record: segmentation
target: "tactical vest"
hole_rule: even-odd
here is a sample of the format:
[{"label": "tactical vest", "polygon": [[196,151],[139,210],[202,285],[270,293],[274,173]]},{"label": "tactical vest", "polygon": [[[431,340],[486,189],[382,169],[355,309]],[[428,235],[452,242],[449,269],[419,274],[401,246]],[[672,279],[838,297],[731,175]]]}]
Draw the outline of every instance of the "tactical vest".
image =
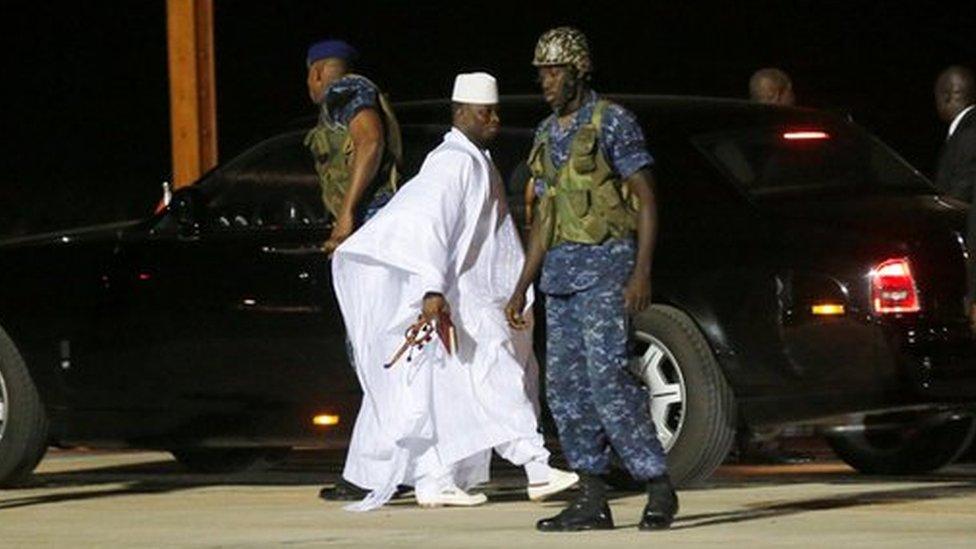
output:
[{"label": "tactical vest", "polygon": [[590,120],[579,129],[572,141],[568,159],[558,171],[551,160],[549,132],[544,132],[530,154],[529,165],[532,176],[544,180],[545,192],[539,201],[536,211],[548,248],[567,242],[599,244],[612,237],[619,238],[631,235],[637,227],[637,214],[640,205],[639,200],[620,179],[619,174],[615,173],[600,146],[602,116],[609,102],[604,100],[598,100]]},{"label": "tactical vest", "polygon": [[[320,119],[319,123],[309,131],[305,138],[304,143],[312,153],[322,192],[323,202],[334,218],[338,216],[350,184],[354,148],[348,127]],[[402,145],[399,124],[385,94],[378,92],[381,114],[385,130],[385,146],[377,174],[364,195],[364,206],[378,191],[387,190],[392,193],[396,191],[399,183],[399,168],[402,158]],[[369,81],[362,76],[351,74],[347,77],[360,78]],[[326,119],[331,119],[326,111]]]}]

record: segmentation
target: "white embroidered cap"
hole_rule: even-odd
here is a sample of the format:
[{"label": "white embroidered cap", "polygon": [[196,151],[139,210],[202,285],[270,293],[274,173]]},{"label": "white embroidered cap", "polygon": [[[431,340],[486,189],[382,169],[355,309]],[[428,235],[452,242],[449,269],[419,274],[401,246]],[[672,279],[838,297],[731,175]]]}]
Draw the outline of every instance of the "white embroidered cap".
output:
[{"label": "white embroidered cap", "polygon": [[485,105],[498,103],[497,83],[495,78],[490,74],[483,72],[475,72],[473,73],[464,73],[458,74],[455,80],[452,96],[452,101],[459,103]]}]

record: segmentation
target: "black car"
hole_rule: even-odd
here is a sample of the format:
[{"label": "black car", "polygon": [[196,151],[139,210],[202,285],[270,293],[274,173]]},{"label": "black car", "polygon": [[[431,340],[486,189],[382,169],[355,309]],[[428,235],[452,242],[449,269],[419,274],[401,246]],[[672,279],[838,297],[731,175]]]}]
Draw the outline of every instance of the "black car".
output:
[{"label": "black car", "polygon": [[[654,155],[660,218],[653,274],[654,305],[635,319],[633,370],[652,393],[652,413],[678,483],[705,479],[726,456],[737,428],[790,424],[819,424],[842,459],[865,473],[932,471],[954,460],[973,439],[976,396],[976,350],[965,312],[964,204],[938,195],[928,181],[877,139],[843,118],[814,110],[769,107],[731,100],[678,97],[618,96],[640,118]],[[4,241],[0,247],[0,483],[13,484],[31,472],[49,444],[117,445],[168,449],[182,462],[198,470],[227,470],[254,465],[294,447],[342,444],[354,420],[361,394],[346,357],[342,322],[332,293],[328,260],[319,248],[330,230],[310,156],[302,144],[305,128],[273,136],[177,192],[165,210],[142,221]],[[509,186],[513,211],[521,215],[527,156],[535,124],[547,114],[541,100],[522,96],[502,101],[503,132],[492,152]],[[433,101],[399,105],[405,145],[405,173],[412,174],[448,128],[449,103]]]}]

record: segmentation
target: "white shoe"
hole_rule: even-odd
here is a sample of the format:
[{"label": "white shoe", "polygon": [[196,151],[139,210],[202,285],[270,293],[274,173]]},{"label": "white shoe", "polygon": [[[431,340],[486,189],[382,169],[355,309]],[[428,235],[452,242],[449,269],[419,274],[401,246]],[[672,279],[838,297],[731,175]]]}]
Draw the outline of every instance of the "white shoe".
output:
[{"label": "white shoe", "polygon": [[462,506],[467,507],[480,505],[487,502],[487,497],[483,494],[470,494],[456,487],[448,488],[434,494],[422,494],[416,491],[415,495],[418,505],[427,508],[434,508],[444,506]]},{"label": "white shoe", "polygon": [[540,484],[530,484],[527,489],[529,499],[533,501],[540,501],[550,496],[567,489],[578,483],[579,477],[576,473],[565,471],[555,468],[551,468],[550,477],[548,482]]}]

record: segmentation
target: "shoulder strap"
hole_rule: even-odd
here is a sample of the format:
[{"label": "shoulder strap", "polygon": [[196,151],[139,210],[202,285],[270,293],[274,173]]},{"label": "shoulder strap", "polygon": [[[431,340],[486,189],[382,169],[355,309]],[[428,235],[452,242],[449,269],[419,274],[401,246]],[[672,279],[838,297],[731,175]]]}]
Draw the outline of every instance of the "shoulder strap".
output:
[{"label": "shoulder strap", "polygon": [[530,153],[528,165],[531,173],[534,177],[542,177],[546,179],[550,185],[556,182],[550,179],[555,178],[557,170],[552,162],[550,136],[547,130],[542,132],[541,136],[536,141]]},{"label": "shoulder strap", "polygon": [[592,114],[590,122],[595,128],[598,136],[602,129],[602,123],[603,115],[606,109],[610,104],[610,102],[603,99],[597,101]]},{"label": "shoulder strap", "polygon": [[544,157],[549,155],[549,133],[548,128],[556,115],[549,115],[539,126],[544,129],[537,134],[528,158],[528,166],[531,172],[534,177],[540,177],[545,174],[547,166]]}]

